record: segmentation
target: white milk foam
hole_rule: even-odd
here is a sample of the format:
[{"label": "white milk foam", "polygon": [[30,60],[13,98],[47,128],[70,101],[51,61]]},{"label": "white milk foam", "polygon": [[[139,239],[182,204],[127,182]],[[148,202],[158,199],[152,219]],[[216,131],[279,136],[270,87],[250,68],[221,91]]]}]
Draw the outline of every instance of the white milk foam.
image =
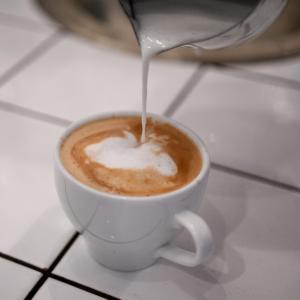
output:
[{"label": "white milk foam", "polygon": [[89,145],[85,149],[85,153],[91,160],[103,165],[108,168],[112,169],[143,170],[141,169],[151,168],[159,172],[164,176],[174,176],[177,172],[177,167],[174,161],[168,154],[159,152],[161,149],[159,145],[154,143],[148,142],[141,144],[137,141],[134,135],[128,131],[124,131],[124,137],[110,137],[101,141],[101,142]]}]

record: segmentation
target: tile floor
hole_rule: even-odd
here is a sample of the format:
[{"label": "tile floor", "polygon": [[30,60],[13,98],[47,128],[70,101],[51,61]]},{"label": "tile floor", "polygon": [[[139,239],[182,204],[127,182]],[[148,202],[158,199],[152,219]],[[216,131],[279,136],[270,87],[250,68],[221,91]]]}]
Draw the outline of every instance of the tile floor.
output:
[{"label": "tile floor", "polygon": [[1,299],[13,300],[14,299],[23,299],[26,294],[31,290],[33,285],[37,282],[42,275],[39,273],[30,269],[4,259],[0,258],[0,289]]},{"label": "tile floor", "polygon": [[[41,33],[26,31],[21,28],[4,26],[0,24],[0,40],[1,50],[0,71],[0,75],[3,76],[7,72],[19,61],[29,53],[36,47],[44,40],[49,36]],[[1,20],[1,14],[0,17]]]},{"label": "tile floor", "polygon": [[50,278],[45,283],[38,292],[34,298],[36,300],[49,300],[58,299],[87,300],[98,300],[105,299],[100,296],[90,293],[78,288],[68,285],[56,280],[54,280]]},{"label": "tile floor", "polygon": [[[192,63],[153,61],[150,77],[149,110],[161,114],[165,113],[195,130],[206,142],[212,157],[213,165],[205,200],[199,213],[211,226],[216,242],[216,255],[205,266],[191,269],[176,266],[162,260],[150,268],[134,273],[113,272],[95,263],[87,254],[82,238],[78,236],[61,209],[54,187],[52,169],[53,148],[59,135],[70,121],[98,112],[140,109],[140,61],[138,57],[115,50],[95,46],[80,38],[64,32],[41,12],[31,0],[13,0],[0,2],[0,191],[0,299],[88,299],[122,299],[126,300],[171,299],[212,299],[216,300],[231,299],[300,299],[300,237],[299,232],[300,218],[300,57],[274,63],[228,66],[224,68],[202,67]],[[177,244],[191,246],[185,236],[178,236]]]}]

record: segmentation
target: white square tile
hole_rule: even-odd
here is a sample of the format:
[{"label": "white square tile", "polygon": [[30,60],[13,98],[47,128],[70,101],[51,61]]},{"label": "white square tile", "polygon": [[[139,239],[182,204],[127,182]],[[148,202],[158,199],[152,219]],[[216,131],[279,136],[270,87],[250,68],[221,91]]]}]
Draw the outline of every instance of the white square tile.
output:
[{"label": "white square tile", "polygon": [[26,31],[20,28],[10,27],[0,25],[0,76],[15,64],[32,50],[47,37],[43,34]]},{"label": "white square tile", "polygon": [[281,60],[270,61],[266,62],[246,64],[239,64],[238,66],[252,71],[264,74],[272,75],[280,77],[287,79],[290,79],[295,80],[300,82],[300,58],[298,55],[297,57],[293,57]]},{"label": "white square tile", "polygon": [[[112,271],[103,267],[90,258],[81,237],[79,238],[53,272],[120,298],[128,300],[142,299],[146,300],[151,299],[193,300],[197,299],[218,300],[248,300],[252,299],[279,300],[285,299],[296,300],[300,298],[299,278],[300,274],[300,233],[299,229],[300,223],[300,195],[289,192],[216,171],[212,171],[205,200],[201,208],[200,213],[212,229],[216,246],[216,254],[208,264],[194,268],[181,267],[161,260],[154,265],[142,271],[125,273]],[[191,249],[190,239],[184,234],[177,239],[177,244]]]},{"label": "white square tile", "polygon": [[0,258],[0,299],[7,300],[13,300],[24,299],[24,298],[38,280],[40,278],[41,274],[37,272],[19,265],[6,260]]},{"label": "white square tile", "polygon": [[100,300],[105,298],[95,295],[92,294],[71,286],[65,284],[61,282],[49,278],[41,288],[33,299],[36,300],[91,300]]},{"label": "white square tile", "polygon": [[195,88],[175,114],[174,118],[193,129],[203,138],[207,145],[213,161],[232,167],[294,185],[300,186],[300,92],[297,91],[250,81],[241,78],[229,76],[225,72],[210,71]]},{"label": "white square tile", "polygon": [[48,124],[0,111],[0,134],[1,138],[0,165],[0,188],[1,192],[0,203],[0,251],[32,263],[41,267],[48,267],[52,261],[70,238],[74,230],[61,208],[55,189],[53,175],[53,158],[54,146],[62,129]]},{"label": "white square tile", "polygon": [[53,23],[52,22],[47,15],[41,8],[37,3],[39,1],[33,0],[4,0],[0,1],[0,12],[14,16],[18,16],[29,20],[34,21],[34,23],[41,25],[48,25],[48,26]]},{"label": "white square tile", "polygon": [[[142,105],[141,98],[141,58],[137,56],[107,48],[100,48],[81,39],[68,36],[59,43],[33,64],[0,89],[0,98],[33,109],[73,120],[88,115],[107,111],[130,110],[140,110]],[[160,113],[164,111],[196,68],[196,64],[157,60],[152,63],[150,72],[149,95],[148,107],[149,111]]]}]

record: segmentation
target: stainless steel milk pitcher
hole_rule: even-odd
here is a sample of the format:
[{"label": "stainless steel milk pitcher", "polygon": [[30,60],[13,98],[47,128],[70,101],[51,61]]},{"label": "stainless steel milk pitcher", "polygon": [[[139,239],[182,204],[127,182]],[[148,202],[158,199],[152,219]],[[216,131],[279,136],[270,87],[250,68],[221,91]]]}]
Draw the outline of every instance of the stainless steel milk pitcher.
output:
[{"label": "stainless steel milk pitcher", "polygon": [[249,39],[257,36],[269,27],[282,11],[289,0],[120,0],[121,5],[128,16],[139,41],[140,39],[140,33],[143,28],[145,19],[147,19],[147,27],[151,22],[151,18],[153,18],[153,25],[158,33],[165,28],[159,28],[160,24],[159,20],[165,20],[162,27],[166,27],[168,31],[163,34],[180,34],[187,38],[179,43],[174,43],[171,48],[182,46],[193,46],[206,49],[215,49],[227,47],[240,44]]}]

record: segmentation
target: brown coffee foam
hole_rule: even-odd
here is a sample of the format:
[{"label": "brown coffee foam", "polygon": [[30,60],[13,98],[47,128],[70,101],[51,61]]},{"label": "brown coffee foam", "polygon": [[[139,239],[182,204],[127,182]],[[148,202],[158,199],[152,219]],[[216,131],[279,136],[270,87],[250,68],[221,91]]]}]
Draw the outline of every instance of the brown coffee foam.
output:
[{"label": "brown coffee foam", "polygon": [[202,160],[198,149],[194,142],[182,132],[169,124],[156,121],[148,117],[147,126],[147,138],[161,145],[161,152],[169,154],[177,165],[177,173],[173,176],[165,176],[153,169],[149,168],[141,170],[131,169],[127,170],[123,169],[111,169],[91,160],[85,153],[84,148],[91,144],[97,143],[109,137],[120,137],[124,136],[124,130],[131,132],[139,141],[141,133],[141,122],[140,117],[115,117],[91,122],[76,129],[65,139],[61,147],[61,160],[65,168],[76,178],[83,183],[98,190],[111,193],[123,195],[142,196],[156,195],[176,190],[191,182],[199,173],[202,165]]}]

